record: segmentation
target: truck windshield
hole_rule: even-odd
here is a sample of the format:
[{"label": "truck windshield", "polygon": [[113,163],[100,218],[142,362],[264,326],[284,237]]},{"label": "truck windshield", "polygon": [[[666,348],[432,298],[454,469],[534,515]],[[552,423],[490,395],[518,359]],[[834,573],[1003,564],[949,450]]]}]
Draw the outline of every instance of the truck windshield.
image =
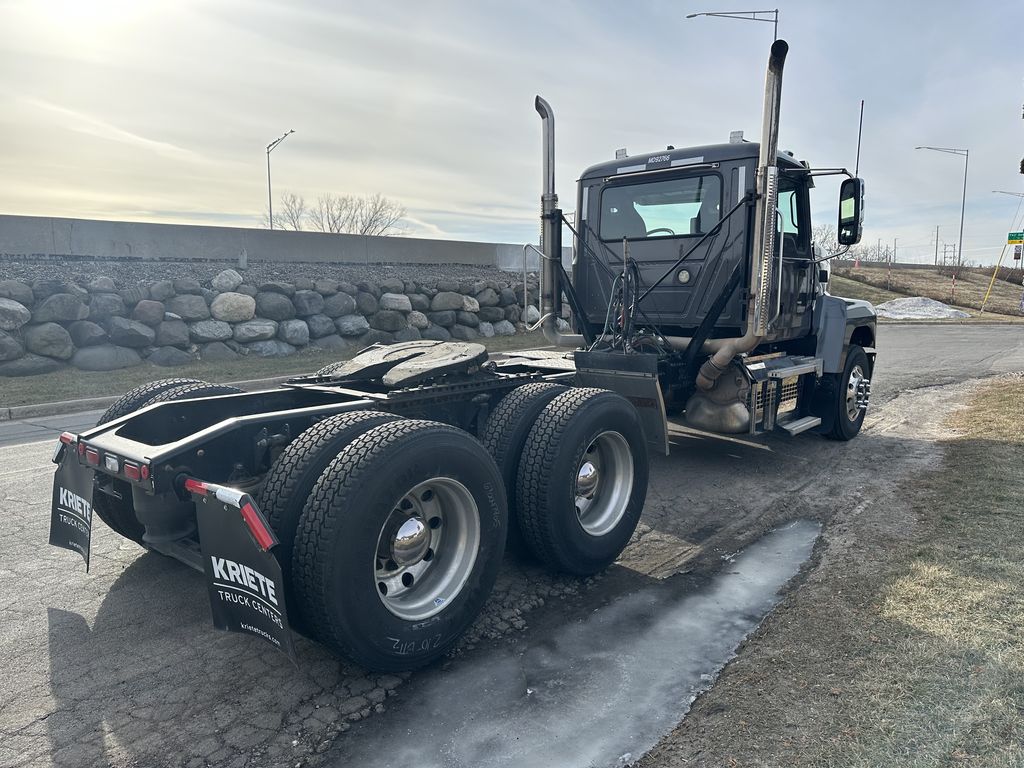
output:
[{"label": "truck windshield", "polygon": [[710,230],[720,220],[721,183],[718,176],[710,174],[628,185],[609,186],[603,190],[601,197],[600,235],[603,240],[612,240],[701,235]]}]

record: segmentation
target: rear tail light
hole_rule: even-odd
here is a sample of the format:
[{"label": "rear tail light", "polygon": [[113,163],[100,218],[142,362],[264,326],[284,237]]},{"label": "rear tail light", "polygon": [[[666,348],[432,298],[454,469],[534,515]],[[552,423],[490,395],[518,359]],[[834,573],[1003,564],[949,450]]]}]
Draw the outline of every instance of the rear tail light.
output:
[{"label": "rear tail light", "polygon": [[98,466],[100,462],[99,457],[99,453],[97,449],[90,447],[86,447],[84,451],[87,462],[92,465]]},{"label": "rear tail light", "polygon": [[125,476],[130,480],[137,481],[141,479],[141,471],[139,466],[131,462],[125,461],[123,465],[123,471]]},{"label": "rear tail light", "polygon": [[120,464],[117,457],[109,454],[104,456],[104,465],[107,471],[117,474],[120,469]]}]

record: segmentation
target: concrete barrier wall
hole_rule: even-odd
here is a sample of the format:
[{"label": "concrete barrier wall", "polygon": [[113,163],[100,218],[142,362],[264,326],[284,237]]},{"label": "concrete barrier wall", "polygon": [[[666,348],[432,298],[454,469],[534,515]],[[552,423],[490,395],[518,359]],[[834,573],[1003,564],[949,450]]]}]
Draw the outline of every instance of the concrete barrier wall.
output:
[{"label": "concrete barrier wall", "polygon": [[[523,246],[518,245],[395,237],[373,237],[356,235],[257,229],[6,215],[0,215],[0,259],[46,258],[56,260],[68,258],[237,262],[241,256],[252,262],[321,262],[367,264],[383,263],[416,264],[465,264],[513,271],[523,269]],[[529,250],[528,269],[538,269],[538,254]]]}]

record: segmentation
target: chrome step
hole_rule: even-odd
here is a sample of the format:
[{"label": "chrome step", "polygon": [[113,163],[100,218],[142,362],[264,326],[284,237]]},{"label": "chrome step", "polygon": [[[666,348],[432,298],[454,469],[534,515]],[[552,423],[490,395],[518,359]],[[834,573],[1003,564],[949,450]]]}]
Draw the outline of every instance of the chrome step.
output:
[{"label": "chrome step", "polygon": [[819,372],[820,361],[816,360],[809,361],[781,368],[768,369],[768,377],[772,379],[784,379],[809,373],[815,373]]},{"label": "chrome step", "polygon": [[822,423],[822,418],[815,416],[806,416],[789,422],[777,424],[790,435],[796,435],[814,428],[818,426]]}]

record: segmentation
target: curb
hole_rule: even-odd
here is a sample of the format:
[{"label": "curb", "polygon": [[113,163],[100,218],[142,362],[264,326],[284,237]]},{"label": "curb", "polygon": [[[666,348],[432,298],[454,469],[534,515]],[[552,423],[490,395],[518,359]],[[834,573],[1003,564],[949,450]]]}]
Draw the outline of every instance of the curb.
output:
[{"label": "curb", "polygon": [[[5,408],[0,408],[0,422],[57,415],[74,413],[107,407],[118,399],[120,395],[43,403]],[[275,386],[300,374],[268,378],[229,382],[224,383],[250,391]]]}]

